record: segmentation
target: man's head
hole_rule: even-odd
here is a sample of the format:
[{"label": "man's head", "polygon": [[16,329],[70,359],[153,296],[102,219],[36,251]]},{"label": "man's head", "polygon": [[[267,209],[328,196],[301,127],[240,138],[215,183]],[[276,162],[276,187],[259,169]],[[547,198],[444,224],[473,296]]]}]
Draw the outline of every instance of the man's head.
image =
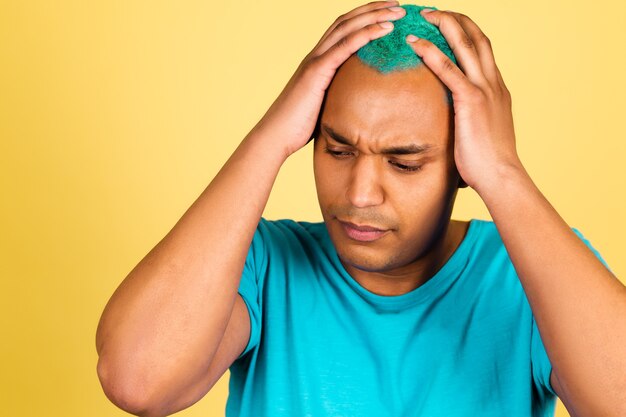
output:
[{"label": "man's head", "polygon": [[[386,271],[400,268],[422,257],[441,236],[449,221],[458,188],[463,185],[454,162],[454,111],[448,99],[448,90],[433,72],[420,61],[416,66],[383,72],[364,63],[357,52],[340,67],[327,91],[314,144],[314,170],[318,197],[322,213],[331,237],[341,259],[351,265],[365,271]],[[363,242],[349,238],[339,221],[372,226],[389,231],[375,241]],[[396,22],[397,26],[408,16]]]},{"label": "man's head", "polygon": [[[438,10],[434,7],[411,5],[402,6],[406,11],[406,16],[394,22],[394,30],[385,36],[371,41],[357,51],[356,55],[361,61],[377,70],[383,74],[414,68],[423,64],[422,60],[405,41],[406,36],[410,34],[430,41],[457,65],[456,59],[447,42],[437,27],[427,21],[421,16],[420,11],[426,8]],[[448,101],[452,105],[452,96],[446,87]]]}]

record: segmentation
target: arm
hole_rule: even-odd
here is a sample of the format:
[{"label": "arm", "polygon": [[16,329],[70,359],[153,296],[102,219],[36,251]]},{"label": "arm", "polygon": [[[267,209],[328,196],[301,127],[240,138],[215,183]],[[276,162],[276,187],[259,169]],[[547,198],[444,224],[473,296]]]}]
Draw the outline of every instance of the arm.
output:
[{"label": "arm", "polygon": [[501,236],[527,296],[545,347],[553,367],[552,384],[566,406],[578,416],[626,416],[626,289],[570,228],[544,197],[523,169],[510,169],[510,172],[503,172],[499,180],[482,189],[479,194],[489,210]]},{"label": "arm", "polygon": [[281,150],[268,141],[268,137],[255,132],[248,135],[213,180],[172,229],[129,274],[117,289],[104,309],[96,334],[96,345],[99,356],[97,368],[102,385],[108,397],[123,409],[138,414],[144,412],[156,397],[163,401],[181,394],[191,381],[199,380],[207,370],[222,338],[234,304],[247,252],[276,176],[285,158]]},{"label": "arm", "polygon": [[465,15],[447,11],[422,12],[425,19],[439,28],[449,43],[463,71],[453,63],[431,43],[425,40],[408,41],[414,50],[452,92],[455,109],[455,161],[460,175],[467,184],[477,191],[490,212],[525,291],[547,352],[553,366],[552,385],[572,414],[578,417],[613,416],[626,416],[626,289],[569,227],[540,192],[525,170],[516,153],[510,94],[495,63],[490,42],[474,22]]},{"label": "arm", "polygon": [[261,120],[242,142],[213,180],[172,229],[129,274],[117,289],[104,309],[96,334],[96,345],[99,357],[97,368],[99,378],[107,396],[122,408],[135,414],[146,416],[168,415],[192,404],[201,398],[188,400],[190,387],[196,388],[212,364],[230,319],[247,253],[279,169],[287,158],[307,143],[315,129],[325,92],[339,66],[361,47],[371,40],[386,35],[391,29],[378,23],[402,18],[403,14],[388,8],[398,3],[379,1],[360,6],[338,18],[302,62],[284,89]]}]

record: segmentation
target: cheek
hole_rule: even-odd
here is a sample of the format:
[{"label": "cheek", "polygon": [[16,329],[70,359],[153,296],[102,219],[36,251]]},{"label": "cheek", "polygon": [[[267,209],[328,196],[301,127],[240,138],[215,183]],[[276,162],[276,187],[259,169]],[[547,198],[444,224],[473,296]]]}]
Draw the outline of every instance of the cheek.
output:
[{"label": "cheek", "polygon": [[450,191],[449,178],[444,167],[439,167],[432,165],[427,167],[430,171],[425,171],[418,174],[410,179],[400,180],[396,179],[396,181],[387,185],[387,194],[388,200],[394,207],[400,216],[408,223],[427,221],[434,218],[447,207],[450,196]]},{"label": "cheek", "polygon": [[404,174],[393,172],[388,173],[385,183],[385,188],[387,189],[400,199],[412,201],[418,200],[423,201],[437,200],[443,196],[447,192],[449,181],[449,175],[447,167],[442,163],[436,161],[432,161],[424,164],[421,171],[411,174]]}]

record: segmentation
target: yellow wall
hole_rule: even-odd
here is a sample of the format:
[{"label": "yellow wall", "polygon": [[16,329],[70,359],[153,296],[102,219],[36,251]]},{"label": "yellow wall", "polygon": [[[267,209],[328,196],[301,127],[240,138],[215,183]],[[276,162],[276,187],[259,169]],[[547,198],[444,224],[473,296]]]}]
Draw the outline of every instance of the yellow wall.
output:
[{"label": "yellow wall", "polygon": [[[211,2],[207,1],[1,1],[0,6],[0,86],[1,284],[0,403],[5,416],[126,416],[103,395],[96,374],[95,329],[103,307],[122,279],[173,226],[278,94],[299,63],[336,17],[361,3],[355,1],[319,0],[314,2],[266,1]],[[457,1],[435,3],[436,8],[456,10],[472,17],[492,40],[498,65],[513,96],[518,152],[537,185],[569,224],[580,229],[624,282],[626,263],[620,238],[626,234],[624,183],[626,176],[626,150],[624,129],[626,6],[622,1]],[[312,221],[321,221],[315,194],[309,146],[295,154],[283,167],[264,215],[272,219],[286,217]],[[179,415],[192,416],[222,416],[227,394],[228,372],[205,398]],[[459,219],[490,218],[480,199],[471,189],[461,190],[453,216]],[[558,417],[568,415],[560,404]]]}]

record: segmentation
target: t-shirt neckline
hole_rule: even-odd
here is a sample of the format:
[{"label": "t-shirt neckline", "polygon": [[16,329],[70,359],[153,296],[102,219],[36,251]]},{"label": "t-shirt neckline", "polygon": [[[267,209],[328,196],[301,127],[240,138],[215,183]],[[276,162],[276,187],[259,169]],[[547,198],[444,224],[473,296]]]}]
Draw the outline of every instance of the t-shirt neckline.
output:
[{"label": "t-shirt neckline", "polygon": [[427,281],[418,287],[404,294],[388,296],[376,294],[361,286],[347,271],[341,262],[334,246],[326,230],[325,237],[330,248],[332,262],[344,280],[363,298],[373,305],[383,310],[394,310],[405,309],[411,306],[425,301],[445,291],[460,274],[459,273],[467,263],[470,251],[479,233],[481,222],[476,219],[470,219],[468,228],[464,238],[445,264]]}]

